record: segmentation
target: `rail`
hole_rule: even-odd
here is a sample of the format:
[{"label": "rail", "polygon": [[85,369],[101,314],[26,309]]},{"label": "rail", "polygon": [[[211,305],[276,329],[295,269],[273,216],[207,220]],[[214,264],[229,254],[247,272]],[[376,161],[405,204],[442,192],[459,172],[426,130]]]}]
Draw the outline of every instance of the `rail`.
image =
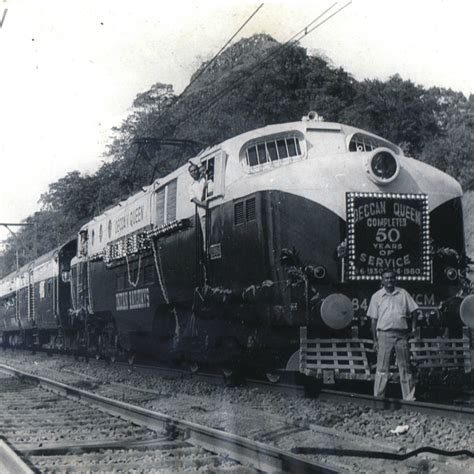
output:
[{"label": "rail", "polygon": [[259,470],[266,472],[330,473],[340,472],[331,467],[276,448],[241,437],[236,435],[175,418],[123,402],[106,398],[102,396],[42,377],[32,375],[5,365],[0,364],[0,370],[65,396],[71,397],[82,400],[111,414],[131,421],[137,424],[154,430],[171,432],[181,436],[188,441],[218,454],[226,454],[232,459],[244,464],[249,464]]},{"label": "rail", "polygon": [[3,439],[0,439],[0,472],[3,474],[33,474],[34,471],[27,465]]}]

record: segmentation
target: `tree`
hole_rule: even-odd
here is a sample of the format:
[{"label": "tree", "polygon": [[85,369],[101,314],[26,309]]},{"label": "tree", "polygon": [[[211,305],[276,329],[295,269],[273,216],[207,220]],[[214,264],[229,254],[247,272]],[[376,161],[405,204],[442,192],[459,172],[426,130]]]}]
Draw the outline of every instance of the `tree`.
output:
[{"label": "tree", "polygon": [[[193,76],[189,87],[177,98],[171,85],[158,82],[148,90],[137,94],[126,117],[118,127],[114,127],[100,167],[95,174],[83,175],[78,171],[71,171],[50,186],[40,199],[41,210],[28,218],[37,223],[39,252],[44,253],[68,239],[87,221],[156,178],[165,175],[197,153],[194,147],[165,144],[165,139],[191,139],[205,146],[216,144],[235,135],[273,123],[298,120],[312,109],[327,120],[350,124],[373,132],[401,146],[404,151],[438,167],[459,179],[466,189],[473,188],[473,116],[474,96],[467,99],[462,93],[442,88],[426,89],[396,75],[386,81],[374,80],[357,81],[341,68],[333,68],[322,55],[310,55],[299,45],[282,45],[269,36],[263,34],[244,39],[229,47],[213,63],[203,63]],[[4,273],[14,268],[16,247],[12,238],[7,241],[6,249],[0,259],[0,270]],[[21,257],[25,261],[33,256],[31,246],[26,245]],[[26,242],[32,241],[27,229],[20,229],[17,234]]]},{"label": "tree", "polygon": [[421,152],[426,142],[434,137],[440,130],[433,112],[436,107],[435,100],[421,86],[417,86],[410,81],[403,80],[399,75],[394,75],[386,83],[379,80],[366,80],[359,84],[356,97],[353,104],[340,116],[345,122],[371,131],[401,146],[407,154],[414,156]]}]

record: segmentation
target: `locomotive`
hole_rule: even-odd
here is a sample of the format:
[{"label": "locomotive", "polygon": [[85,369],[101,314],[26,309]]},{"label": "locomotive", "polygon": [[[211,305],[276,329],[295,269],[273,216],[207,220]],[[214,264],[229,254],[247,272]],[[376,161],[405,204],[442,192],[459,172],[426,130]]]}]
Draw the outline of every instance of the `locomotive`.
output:
[{"label": "locomotive", "polygon": [[144,353],[159,359],[187,363],[193,371],[206,364],[222,368],[228,374],[240,367],[255,367],[275,382],[281,370],[299,371],[331,382],[337,379],[371,379],[373,375],[370,323],[365,313],[371,296],[378,288],[380,270],[394,269],[402,286],[411,292],[421,309],[412,325],[411,351],[421,373],[470,372],[470,329],[474,328],[473,301],[466,274],[460,185],[452,178],[429,165],[405,156],[400,147],[372,133],[347,125],[323,121],[313,112],[300,121],[267,126],[241,134],[202,151],[189,161],[201,167],[205,181],[205,210],[201,219],[190,196],[193,181],[186,164],[92,219],[81,228],[76,238],[0,280],[0,328],[4,347],[22,344],[69,350],[84,350],[111,357]]}]

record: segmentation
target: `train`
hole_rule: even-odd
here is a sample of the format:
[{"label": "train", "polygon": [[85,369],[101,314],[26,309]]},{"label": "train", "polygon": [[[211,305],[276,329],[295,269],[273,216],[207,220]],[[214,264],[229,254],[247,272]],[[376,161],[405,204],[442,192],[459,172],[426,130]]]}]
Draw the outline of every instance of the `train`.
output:
[{"label": "train", "polygon": [[161,360],[187,365],[193,372],[204,366],[218,367],[228,374],[249,366],[276,382],[284,371],[296,371],[329,382],[341,379],[373,380],[374,354],[366,312],[371,295],[380,287],[380,271],[389,267],[397,273],[398,283],[411,293],[421,309],[412,324],[411,353],[420,375],[470,374],[472,335],[474,324],[473,297],[467,273],[460,185],[450,176],[421,161],[405,156],[402,149],[384,138],[352,126],[324,121],[313,111],[299,121],[269,125],[239,135],[203,150],[188,162],[201,168],[201,179],[205,180],[202,211],[192,202],[190,194],[194,181],[186,164],[94,217],[81,228],[75,238],[0,279],[0,333],[3,347],[41,347],[53,350],[78,351],[112,358],[142,354]]}]

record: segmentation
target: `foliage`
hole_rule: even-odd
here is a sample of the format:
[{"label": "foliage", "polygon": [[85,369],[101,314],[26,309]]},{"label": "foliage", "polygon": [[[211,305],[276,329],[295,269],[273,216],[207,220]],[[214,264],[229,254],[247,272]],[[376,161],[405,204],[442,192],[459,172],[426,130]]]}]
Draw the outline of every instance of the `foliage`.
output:
[{"label": "foliage", "polygon": [[[260,34],[240,41],[230,47],[212,63],[203,63],[193,76],[190,85],[181,96],[176,96],[172,85],[157,82],[148,90],[138,94],[121,124],[112,129],[110,140],[104,154],[104,161],[96,173],[87,176],[73,170],[51,185],[40,199],[41,209],[26,220],[37,223],[37,254],[44,253],[66,240],[78,230],[83,223],[152,180],[168,173],[199,151],[190,146],[172,146],[162,141],[169,138],[193,140],[206,146],[214,144],[246,131],[273,123],[298,120],[310,110],[315,110],[328,121],[336,121],[364,128],[396,143],[407,153],[450,173],[468,189],[473,187],[473,111],[474,97],[466,98],[462,93],[440,88],[426,89],[396,75],[385,81],[376,79],[359,82],[341,68],[333,68],[324,57],[308,54],[304,48],[294,45],[284,47],[268,35]],[[20,264],[25,263],[34,256],[30,228],[18,230]],[[11,236],[0,259],[0,273],[5,274],[15,268],[17,242]],[[306,279],[311,278],[310,269],[304,270],[301,264],[293,265],[295,272],[302,270]]]},{"label": "foliage", "polygon": [[[469,101],[461,99],[450,90],[443,94],[438,89],[438,119],[443,131],[426,144],[419,158],[457,178],[466,189],[474,189],[474,140],[474,99],[472,95]],[[454,94],[455,100],[452,100]]]},{"label": "foliage", "polygon": [[433,112],[436,108],[436,100],[421,87],[417,86],[410,81],[404,81],[400,76],[395,75],[385,82],[378,80],[366,80],[359,85],[354,102],[348,109],[342,112],[342,119],[353,125],[373,132],[401,146],[405,153],[411,156],[416,155],[421,152],[426,142],[434,137],[440,130]]}]

